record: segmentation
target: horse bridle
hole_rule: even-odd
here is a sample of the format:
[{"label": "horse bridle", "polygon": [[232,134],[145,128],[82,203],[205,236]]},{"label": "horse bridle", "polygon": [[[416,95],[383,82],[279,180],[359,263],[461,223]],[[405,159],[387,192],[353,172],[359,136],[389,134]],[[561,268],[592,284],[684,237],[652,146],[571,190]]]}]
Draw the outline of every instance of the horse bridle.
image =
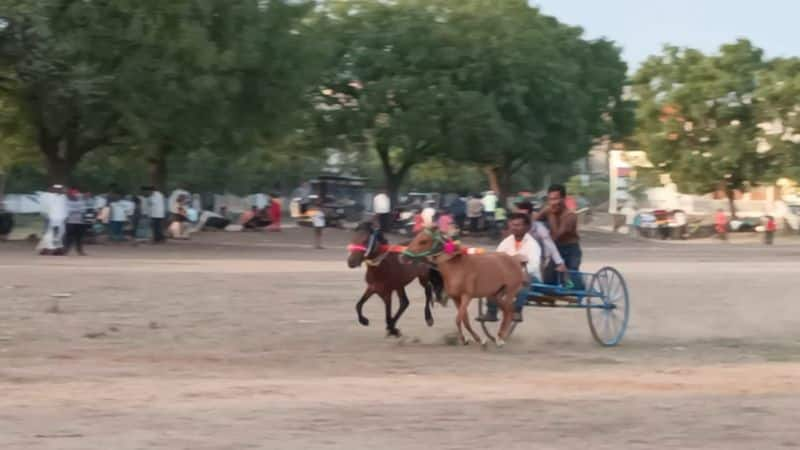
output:
[{"label": "horse bridle", "polygon": [[407,249],[403,252],[403,255],[413,259],[418,259],[431,256],[436,256],[440,254],[444,251],[444,247],[447,242],[442,234],[438,229],[434,230],[426,228],[423,232],[432,236],[433,244],[430,249],[420,252],[414,252]]},{"label": "horse bridle", "polygon": [[378,247],[379,241],[379,231],[377,230],[371,232],[366,245],[349,244],[347,248],[350,253],[355,252],[364,252],[364,261],[369,265],[377,266],[381,263],[388,253],[372,256],[374,252],[380,248]]}]

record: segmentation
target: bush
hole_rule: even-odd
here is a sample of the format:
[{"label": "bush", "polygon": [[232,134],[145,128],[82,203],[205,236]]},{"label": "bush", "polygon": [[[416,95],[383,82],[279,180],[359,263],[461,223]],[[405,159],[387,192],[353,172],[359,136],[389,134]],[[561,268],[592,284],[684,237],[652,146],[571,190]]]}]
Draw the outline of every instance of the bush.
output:
[{"label": "bush", "polygon": [[581,177],[577,175],[570,178],[566,184],[567,192],[571,195],[575,195],[583,197],[589,201],[590,205],[597,205],[608,201],[609,197],[609,184],[608,180],[591,180],[588,185],[583,185],[581,182]]}]

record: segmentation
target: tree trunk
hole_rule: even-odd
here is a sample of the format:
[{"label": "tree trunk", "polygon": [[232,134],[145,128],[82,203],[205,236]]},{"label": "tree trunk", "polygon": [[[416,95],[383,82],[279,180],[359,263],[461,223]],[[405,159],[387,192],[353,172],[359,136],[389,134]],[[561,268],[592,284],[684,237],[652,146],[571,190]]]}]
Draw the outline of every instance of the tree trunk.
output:
[{"label": "tree trunk", "polygon": [[391,173],[385,173],[386,185],[386,189],[390,199],[392,210],[398,207],[400,184],[401,186],[402,181],[401,177],[395,174]]},{"label": "tree trunk", "polygon": [[67,185],[71,174],[76,164],[66,159],[62,158],[57,154],[45,153],[46,166],[47,170],[47,178],[50,185],[56,184]]},{"label": "tree trunk", "polygon": [[500,169],[497,167],[490,166],[483,169],[486,174],[488,179],[490,189],[499,194],[501,190],[499,179],[499,173]]},{"label": "tree trunk", "polygon": [[504,170],[499,178],[500,190],[498,194],[498,198],[499,204],[505,208],[507,205],[507,198],[511,195],[512,181],[512,177],[513,175],[510,170]]},{"label": "tree trunk", "polygon": [[735,192],[734,190],[730,188],[726,188],[725,192],[729,202],[729,207],[731,215],[731,218],[737,218],[737,212],[735,204]]},{"label": "tree trunk", "polygon": [[499,204],[505,207],[507,199],[510,193],[511,185],[511,171],[500,167],[486,167],[484,170],[488,178],[490,189],[497,194]]},{"label": "tree trunk", "polygon": [[386,184],[386,189],[390,199],[392,209],[397,208],[398,204],[400,187],[412,164],[409,162],[404,163],[399,169],[395,170],[389,158],[389,148],[385,145],[377,145],[376,150],[380,159],[383,172]]},{"label": "tree trunk", "polygon": [[167,159],[168,149],[165,145],[161,145],[156,149],[155,153],[148,161],[150,180],[150,184],[152,185],[161,192],[166,192],[167,177],[168,173],[167,164]]}]

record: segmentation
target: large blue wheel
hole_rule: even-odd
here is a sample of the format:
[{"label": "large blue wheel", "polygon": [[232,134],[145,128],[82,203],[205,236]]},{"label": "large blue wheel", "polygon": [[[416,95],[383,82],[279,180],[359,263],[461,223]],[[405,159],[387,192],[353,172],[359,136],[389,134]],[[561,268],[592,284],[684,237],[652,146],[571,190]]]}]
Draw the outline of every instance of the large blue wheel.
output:
[{"label": "large blue wheel", "polygon": [[629,318],[630,307],[629,302],[629,293],[624,278],[616,269],[609,267],[604,267],[594,275],[585,300],[586,304],[587,317],[591,333],[595,340],[600,344],[607,347],[615,346],[621,342],[626,330]]}]

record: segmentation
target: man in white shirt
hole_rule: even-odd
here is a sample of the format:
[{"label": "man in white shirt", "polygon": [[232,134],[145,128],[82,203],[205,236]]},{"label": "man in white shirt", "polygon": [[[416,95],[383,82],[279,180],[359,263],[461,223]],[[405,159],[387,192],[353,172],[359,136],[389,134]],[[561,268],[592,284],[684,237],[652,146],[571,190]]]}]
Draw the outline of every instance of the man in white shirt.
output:
[{"label": "man in white shirt", "polygon": [[[531,226],[530,216],[518,213],[512,215],[509,221],[509,229],[511,234],[501,242],[496,251],[506,253],[519,259],[522,264],[522,268],[532,280],[541,280],[541,264],[542,252],[538,243],[529,233]],[[527,302],[528,292],[527,282],[519,291],[515,304],[514,321],[522,321],[522,309]],[[486,314],[479,320],[486,321],[497,321],[497,305],[493,302],[489,302]]]},{"label": "man in white shirt", "polygon": [[391,227],[391,201],[385,189],[383,189],[373,198],[373,211],[378,219],[380,230],[385,233],[389,232]]},{"label": "man in white shirt", "polygon": [[155,243],[161,243],[165,242],[164,232],[164,221],[166,217],[166,208],[164,195],[152,186],[146,186],[143,189],[149,201],[148,204],[149,215],[151,222],[153,241]]},{"label": "man in white shirt", "polygon": [[434,225],[434,219],[436,215],[435,201],[431,200],[427,200],[426,204],[421,213],[422,218],[425,226],[430,227]]},{"label": "man in white shirt", "polygon": [[127,209],[125,201],[120,194],[115,193],[109,198],[110,218],[109,222],[110,230],[110,240],[116,242],[121,242],[125,241],[124,231],[128,218]]},{"label": "man in white shirt", "polygon": [[42,239],[38,247],[41,254],[48,254],[59,255],[63,254],[63,242],[68,214],[68,210],[67,199],[62,185],[53,185],[47,194],[43,195],[42,206],[42,214],[47,218],[47,227]]}]

